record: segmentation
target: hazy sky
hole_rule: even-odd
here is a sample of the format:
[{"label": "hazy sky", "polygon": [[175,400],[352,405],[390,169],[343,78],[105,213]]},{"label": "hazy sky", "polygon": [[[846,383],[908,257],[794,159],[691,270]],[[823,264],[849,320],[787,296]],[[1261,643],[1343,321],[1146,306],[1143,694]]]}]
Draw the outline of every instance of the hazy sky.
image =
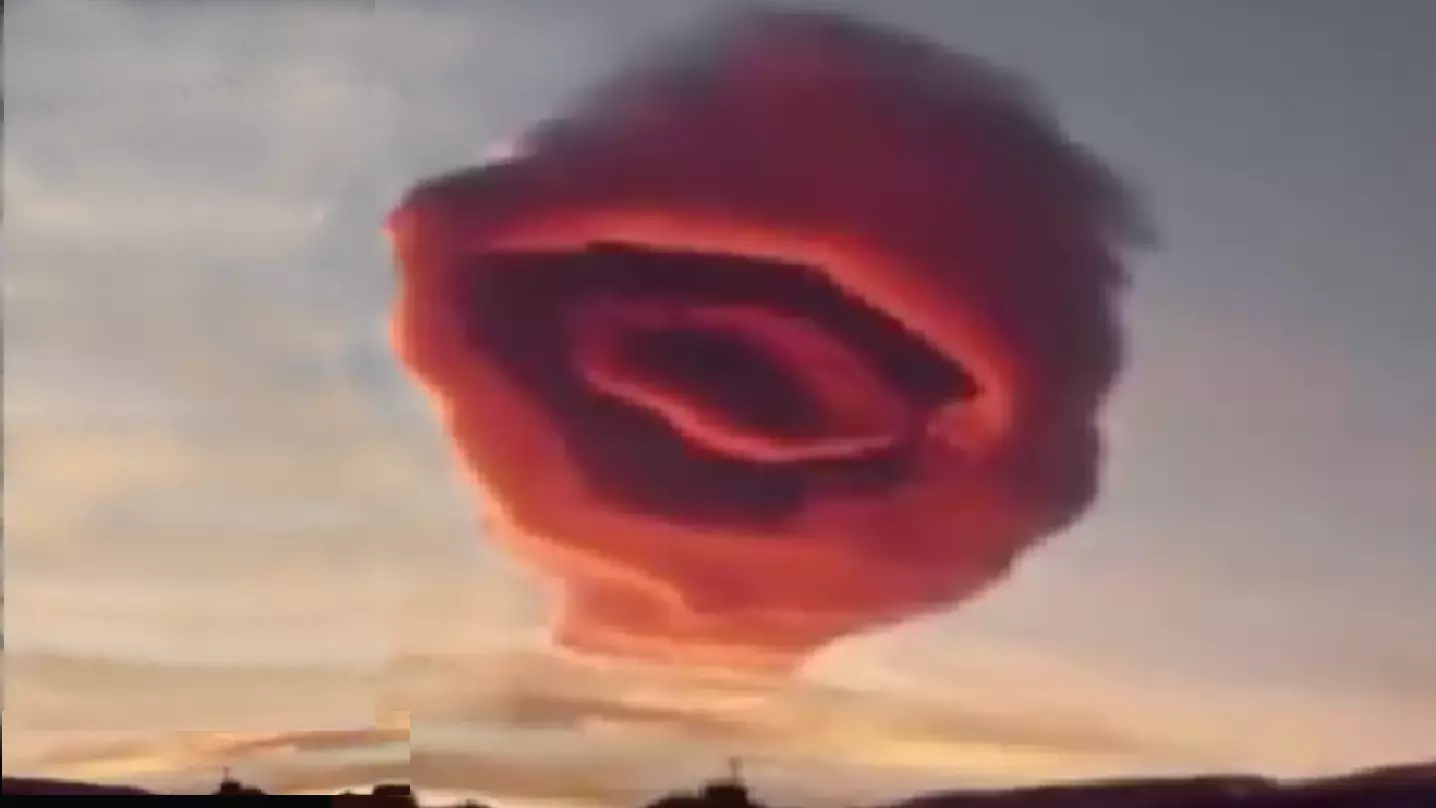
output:
[{"label": "hazy sky", "polygon": [[1436,755],[1436,276],[1436,108],[1429,96],[1436,2],[1315,0],[900,0],[828,3],[909,27],[1027,74],[1047,95],[1070,131],[1128,174],[1145,194],[1165,239],[1160,250],[1137,256],[1127,314],[1134,360],[1107,415],[1111,446],[1103,498],[1083,522],[1030,555],[1011,580],[974,605],[831,648],[783,693],[586,667],[544,651],[542,593],[484,544],[432,414],[390,358],[384,322],[394,280],[379,220],[414,179],[476,161],[489,144],[554,109],[633,46],[711,6],[691,0],[526,0],[190,3],[22,0],[6,4],[4,149],[6,772],[108,778],[179,788],[213,780],[222,764],[273,788],[318,789],[406,776],[448,790],[478,789],[510,805],[626,803],[718,771],[725,755],[743,754],[762,793],[791,801],[885,796],[945,785],[1217,769],[1307,774]]}]

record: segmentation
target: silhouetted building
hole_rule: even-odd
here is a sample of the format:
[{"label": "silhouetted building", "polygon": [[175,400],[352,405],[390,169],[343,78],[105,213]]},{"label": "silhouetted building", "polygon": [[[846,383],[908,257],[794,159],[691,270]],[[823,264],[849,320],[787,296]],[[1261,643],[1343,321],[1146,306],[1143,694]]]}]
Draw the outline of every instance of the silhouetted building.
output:
[{"label": "silhouetted building", "polygon": [[254,787],[248,786],[233,778],[226,772],[216,791],[211,795],[216,796],[239,796],[243,797],[260,796],[269,796],[262,790]]},{"label": "silhouetted building", "polygon": [[409,784],[379,784],[374,786],[371,793],[371,797],[388,801],[401,802],[408,804],[417,805],[417,801]]},{"label": "silhouetted building", "polygon": [[739,761],[732,758],[728,777],[710,782],[696,793],[678,793],[664,796],[649,804],[646,808],[768,808],[762,803],[754,800],[746,785],[742,781]]}]

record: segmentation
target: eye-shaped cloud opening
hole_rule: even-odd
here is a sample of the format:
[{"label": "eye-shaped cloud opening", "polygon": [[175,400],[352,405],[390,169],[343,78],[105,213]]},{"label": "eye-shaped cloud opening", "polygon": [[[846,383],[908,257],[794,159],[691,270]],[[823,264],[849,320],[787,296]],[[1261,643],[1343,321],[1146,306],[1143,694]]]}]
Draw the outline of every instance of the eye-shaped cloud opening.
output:
[{"label": "eye-shaped cloud opening", "polygon": [[697,664],[788,668],[814,647],[846,633],[971,597],[1002,577],[1023,550],[1079,517],[1098,492],[1101,445],[1097,414],[1121,364],[1119,240],[1142,234],[1140,217],[1119,182],[1096,160],[1066,139],[1028,95],[1000,73],[906,35],[821,12],[744,10],[639,64],[523,138],[525,150],[514,159],[426,181],[413,189],[388,222],[403,280],[393,323],[397,352],[434,400],[491,518],[494,537],[563,584],[559,642],[589,651]]},{"label": "eye-shaped cloud opening", "polygon": [[959,404],[973,392],[973,382],[962,368],[893,321],[832,285],[810,269],[769,260],[599,244],[567,253],[490,253],[469,273],[470,348],[504,370],[563,433],[567,450],[590,486],[631,509],[698,524],[717,522],[756,526],[782,519],[800,507],[810,491],[837,485],[879,487],[897,483],[927,420],[943,405]]}]

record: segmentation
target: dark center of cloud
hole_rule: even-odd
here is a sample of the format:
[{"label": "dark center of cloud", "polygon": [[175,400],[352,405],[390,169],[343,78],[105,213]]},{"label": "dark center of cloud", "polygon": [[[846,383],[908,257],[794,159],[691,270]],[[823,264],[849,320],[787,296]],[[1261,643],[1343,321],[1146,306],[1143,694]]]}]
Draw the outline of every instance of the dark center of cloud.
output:
[{"label": "dark center of cloud", "polygon": [[971,396],[976,384],[963,368],[891,318],[839,289],[811,268],[772,259],[649,249],[633,245],[597,244],[583,251],[490,253],[469,274],[471,348],[489,357],[523,388],[534,406],[549,410],[588,483],[603,496],[632,510],[691,523],[767,526],[794,513],[814,491],[836,487],[879,488],[901,484],[924,420],[939,407]]}]

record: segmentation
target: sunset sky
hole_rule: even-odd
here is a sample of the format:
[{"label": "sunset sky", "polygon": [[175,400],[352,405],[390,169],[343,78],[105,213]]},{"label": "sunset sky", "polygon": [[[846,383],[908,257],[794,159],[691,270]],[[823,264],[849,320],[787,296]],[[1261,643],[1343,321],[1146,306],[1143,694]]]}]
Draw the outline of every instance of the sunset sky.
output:
[{"label": "sunset sky", "polygon": [[761,795],[818,806],[947,787],[1099,776],[1231,770],[1302,776],[1436,756],[1436,227],[1436,107],[1429,99],[1436,3],[1417,0],[1192,3],[1179,0],[902,0],[826,3],[923,33],[1026,74],[1044,92],[1070,133],[1116,165],[1143,193],[1163,236],[1159,249],[1132,256],[1131,365],[1105,418],[1110,441],[1103,496],[1082,522],[1030,554],[1006,583],[964,608],[837,644],[781,689],[591,664],[547,651],[543,589],[484,541],[474,506],[429,407],[394,363],[385,324],[395,279],[380,222],[415,179],[479,161],[489,146],[555,110],[629,51],[715,5],[694,0],[561,0],[198,2],[11,0],[4,23],[5,589],[4,771],[191,788],[212,784],[223,767],[273,790],[328,790],[404,777],[446,793],[478,793],[510,806],[622,806],[721,772],[727,756],[741,755]]}]

